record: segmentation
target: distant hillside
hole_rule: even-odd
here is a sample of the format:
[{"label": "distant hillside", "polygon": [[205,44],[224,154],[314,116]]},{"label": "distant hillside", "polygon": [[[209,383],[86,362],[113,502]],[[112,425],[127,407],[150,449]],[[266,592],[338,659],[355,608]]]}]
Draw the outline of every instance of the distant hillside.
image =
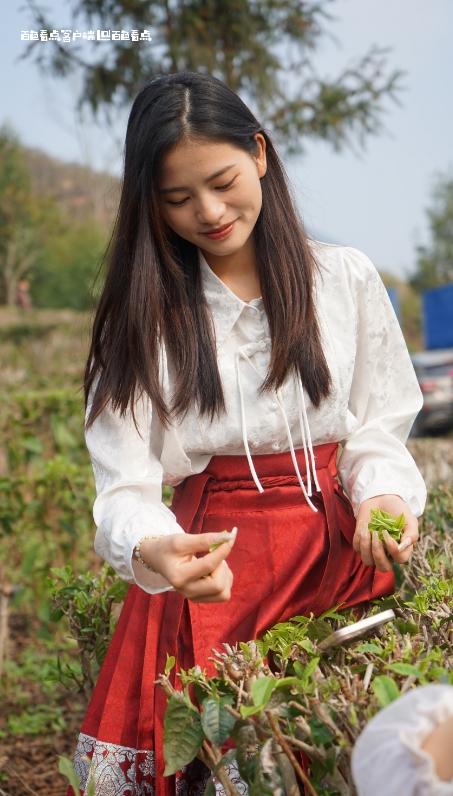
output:
[{"label": "distant hillside", "polygon": [[94,218],[108,231],[114,219],[119,199],[120,185],[120,180],[116,177],[104,172],[97,172],[88,167],[75,163],[65,162],[49,155],[38,149],[30,148],[22,145],[23,153],[31,175],[33,190],[40,194],[50,196],[59,204],[70,218],[81,221],[90,218]]}]

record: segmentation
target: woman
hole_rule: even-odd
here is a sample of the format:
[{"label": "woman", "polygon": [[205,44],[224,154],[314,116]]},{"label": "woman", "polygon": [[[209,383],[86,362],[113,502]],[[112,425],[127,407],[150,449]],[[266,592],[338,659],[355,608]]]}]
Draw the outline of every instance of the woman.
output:
[{"label": "woman", "polygon": [[[158,77],[145,86],[135,99],[128,122],[122,192],[104,289],[97,309],[85,378],[87,444],[98,490],[92,513],[97,527],[94,549],[131,585],[81,730],[75,760],[84,788],[88,769],[84,754],[92,759],[91,773],[99,793],[203,793],[208,771],[198,763],[172,777],[163,777],[162,725],[166,697],[154,683],[170,653],[185,670],[196,663],[212,674],[211,648],[260,636],[269,627],[296,614],[319,613],[335,605],[354,606],[394,591],[392,560],[404,563],[409,559],[426,498],[425,484],[404,444],[423,399],[400,328],[379,275],[368,257],[356,249],[309,241],[290,195],[284,171],[270,138],[240,98],[213,76],[187,72]],[[374,506],[407,518],[402,548],[388,537],[385,546],[368,532],[368,519]],[[162,501],[162,483],[176,486],[171,510]],[[224,537],[230,540],[210,553],[212,543]],[[236,538],[221,532],[237,526]]]}]

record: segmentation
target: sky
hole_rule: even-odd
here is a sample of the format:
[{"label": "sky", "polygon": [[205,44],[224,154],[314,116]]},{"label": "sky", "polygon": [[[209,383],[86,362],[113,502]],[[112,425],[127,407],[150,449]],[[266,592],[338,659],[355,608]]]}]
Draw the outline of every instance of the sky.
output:
[{"label": "sky", "polygon": [[[317,75],[332,79],[348,66],[356,63],[374,44],[391,48],[387,57],[387,74],[395,69],[404,70],[404,91],[399,94],[399,104],[386,99],[382,121],[385,129],[377,136],[368,136],[364,151],[356,141],[354,149],[337,153],[324,141],[306,141],[304,155],[283,159],[308,233],[323,241],[357,247],[366,253],[380,270],[405,278],[414,270],[416,262],[416,245],[429,243],[428,209],[436,178],[442,175],[453,175],[453,106],[451,99],[453,68],[453,1],[433,0],[428,4],[419,0],[336,0],[327,7],[335,19],[326,23],[327,35],[321,38],[314,59]],[[43,75],[31,59],[17,60],[30,44],[20,39],[20,31],[34,27],[23,2],[7,3],[2,10],[3,35],[0,59],[3,80],[0,89],[0,124],[7,122],[13,127],[23,143],[66,161],[78,162],[96,169],[121,174],[123,144],[129,108],[119,115],[111,130],[92,123],[87,112],[82,124],[76,119],[75,108],[80,80],[75,75],[59,80]],[[50,0],[41,4],[52,13],[56,28],[71,27],[70,17],[61,3]],[[53,46],[48,42],[37,46]]]}]

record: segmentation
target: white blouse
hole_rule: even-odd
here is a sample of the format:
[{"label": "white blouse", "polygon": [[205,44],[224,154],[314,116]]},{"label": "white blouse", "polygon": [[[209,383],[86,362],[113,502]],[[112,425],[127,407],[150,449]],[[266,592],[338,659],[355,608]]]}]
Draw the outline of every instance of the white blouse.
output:
[{"label": "white blouse", "polygon": [[352,756],[352,774],[359,796],[403,796],[453,796],[453,780],[447,781],[439,779],[432,756],[421,747],[434,730],[453,715],[453,686],[445,684],[429,684],[411,690],[383,709],[370,720],[356,741]]},{"label": "white blouse", "polygon": [[[423,398],[404,338],[384,284],[371,260],[356,248],[310,241],[322,273],[315,277],[315,299],[323,348],[334,384],[330,396],[315,409],[299,378],[290,375],[278,391],[258,396],[257,389],[265,378],[270,359],[271,337],[262,298],[244,302],[213,272],[199,249],[203,287],[214,325],[219,369],[223,383],[227,412],[210,423],[193,407],[182,421],[174,421],[169,429],[164,429],[148,397],[137,400],[136,413],[141,435],[137,434],[130,412],[122,419],[107,406],[84,436],[91,457],[97,493],[92,512],[97,528],[93,548],[126,581],[136,583],[149,594],[170,590],[169,581],[132,560],[133,547],[142,536],[184,532],[169,508],[162,501],[162,484],[174,486],[190,475],[204,470],[213,454],[246,455],[258,491],[263,491],[252,455],[290,450],[301,488],[301,497],[316,511],[309,497],[319,488],[313,445],[340,441],[342,448],[338,463],[339,476],[356,514],[363,500],[381,494],[399,494],[417,517],[423,513],[426,501],[426,484],[405,444],[414,420],[422,406]],[[162,390],[168,406],[171,400],[174,378],[162,344],[160,361]],[[293,449],[302,448],[308,465],[306,485],[299,472]]]}]

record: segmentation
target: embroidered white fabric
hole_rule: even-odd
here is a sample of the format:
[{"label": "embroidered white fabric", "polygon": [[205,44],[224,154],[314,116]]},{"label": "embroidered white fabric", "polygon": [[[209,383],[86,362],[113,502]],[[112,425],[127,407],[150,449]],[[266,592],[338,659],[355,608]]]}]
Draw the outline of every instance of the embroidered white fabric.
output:
[{"label": "embroidered white fabric", "polygon": [[[219,368],[223,383],[227,412],[210,423],[193,407],[181,423],[176,421],[164,431],[148,399],[136,402],[141,437],[137,433],[130,414],[122,419],[107,406],[85,435],[93,467],[97,494],[93,509],[96,532],[94,544],[96,552],[113,566],[119,576],[151,594],[172,589],[164,577],[147,571],[132,558],[133,547],[143,535],[184,533],[170,509],[162,501],[162,484],[176,485],[189,475],[203,471],[213,454],[246,455],[257,490],[263,491],[253,460],[253,454],[290,451],[301,488],[301,497],[316,511],[309,497],[319,488],[313,446],[329,442],[341,442],[342,450],[338,465],[339,475],[356,515],[362,500],[381,494],[399,494],[417,517],[423,513],[426,501],[426,484],[405,444],[412,424],[424,401],[400,327],[383,282],[370,258],[358,249],[315,241],[309,242],[322,269],[314,288],[323,349],[333,378],[332,394],[315,409],[299,378],[288,377],[277,393],[256,394],[269,366],[271,343],[269,325],[261,297],[245,303],[213,272],[199,249],[203,288],[214,323]],[[170,403],[174,381],[163,345],[161,351],[161,380],[165,400]],[[293,448],[303,449],[308,468],[305,484],[298,470]]]},{"label": "embroidered white fabric", "polygon": [[[73,761],[75,772],[79,777],[81,789],[85,792],[89,783],[94,784],[96,796],[154,796],[155,790],[153,784],[155,776],[154,750],[139,750],[100,740],[84,733],[80,733]],[[204,795],[209,775],[208,770],[206,776],[197,783],[188,784],[184,776],[176,777],[175,788],[175,796],[200,796]],[[224,766],[229,779],[235,786],[238,793],[244,796],[248,793],[248,787],[239,774],[237,763],[233,762]],[[215,776],[213,780],[216,796],[226,796],[225,790]],[[185,766],[181,771],[182,776],[186,770]]]},{"label": "embroidered white fabric", "polygon": [[85,791],[90,783],[94,783],[96,794],[109,794],[109,796],[121,796],[132,793],[142,796],[154,796],[154,788],[150,782],[137,783],[137,773],[150,778],[155,776],[154,763],[154,752],[147,750],[138,750],[98,740],[91,736],[80,732],[75,753],[73,759],[75,772],[79,777],[81,790]]},{"label": "embroidered white fabric", "polygon": [[440,780],[437,775],[432,757],[422,747],[424,742],[438,725],[453,715],[453,685],[431,684],[410,691],[382,710],[368,723],[356,741],[352,756],[352,774],[359,796],[380,796],[384,793],[389,796],[453,796],[453,780],[448,781]]}]

